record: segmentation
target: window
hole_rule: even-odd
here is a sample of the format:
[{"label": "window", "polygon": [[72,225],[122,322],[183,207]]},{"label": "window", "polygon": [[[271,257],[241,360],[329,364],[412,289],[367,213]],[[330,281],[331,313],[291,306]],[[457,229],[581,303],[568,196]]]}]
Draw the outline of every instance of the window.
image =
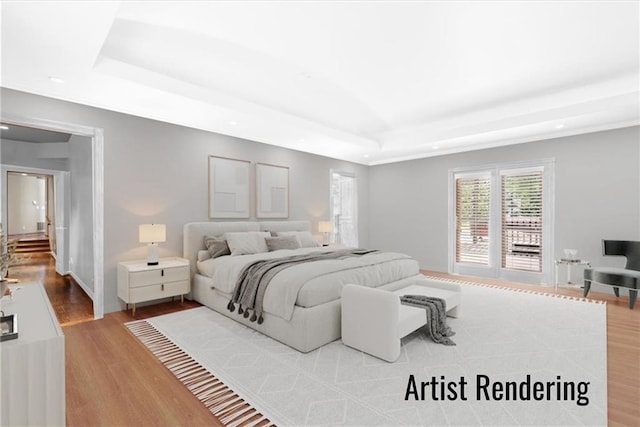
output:
[{"label": "window", "polygon": [[331,220],[333,224],[334,230],[329,240],[334,243],[341,243],[347,246],[358,247],[357,207],[357,183],[355,174],[336,171],[330,171],[330,200]]},{"label": "window", "polygon": [[452,201],[450,211],[452,228],[450,232],[450,272],[538,283],[551,283],[552,259],[551,249],[552,235],[552,207],[553,161],[542,161],[518,165],[500,165],[468,171],[458,170],[450,172]]},{"label": "window", "polygon": [[489,265],[489,236],[488,232],[490,223],[490,176],[457,176],[455,181],[456,189],[456,263],[472,263],[484,265]]},{"label": "window", "polygon": [[502,268],[539,272],[542,272],[542,251],[543,231],[542,227],[543,175],[542,171],[501,171],[501,203],[502,207],[501,230],[502,234],[501,263]]}]

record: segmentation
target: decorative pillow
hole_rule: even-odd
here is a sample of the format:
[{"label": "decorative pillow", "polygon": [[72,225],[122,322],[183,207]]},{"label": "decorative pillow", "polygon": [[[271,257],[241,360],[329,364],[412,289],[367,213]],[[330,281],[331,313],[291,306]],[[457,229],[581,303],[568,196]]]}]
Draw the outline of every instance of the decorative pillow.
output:
[{"label": "decorative pillow", "polygon": [[296,236],[283,236],[279,237],[267,237],[265,240],[269,251],[272,251],[284,249],[297,249],[301,247],[300,243]]},{"label": "decorative pillow", "polygon": [[230,249],[226,240],[220,237],[204,236],[204,244],[207,249],[209,253],[211,258],[216,258],[221,256],[230,255],[231,253]]},{"label": "decorative pillow", "polygon": [[199,261],[203,261],[207,259],[211,259],[211,255],[208,250],[199,250],[197,254],[197,260]]},{"label": "decorative pillow", "polygon": [[310,232],[306,231],[286,231],[284,232],[279,232],[276,234],[280,237],[281,236],[295,236],[300,243],[300,247],[304,248],[313,247],[319,247],[320,243],[316,240]]},{"label": "decorative pillow", "polygon": [[232,256],[268,252],[268,248],[264,239],[271,236],[269,232],[227,232],[224,236],[227,241]]}]

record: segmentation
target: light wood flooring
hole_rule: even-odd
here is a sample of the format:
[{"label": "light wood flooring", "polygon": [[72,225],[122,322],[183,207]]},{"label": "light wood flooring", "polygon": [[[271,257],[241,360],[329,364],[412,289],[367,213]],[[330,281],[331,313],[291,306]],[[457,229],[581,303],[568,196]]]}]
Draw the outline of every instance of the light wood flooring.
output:
[{"label": "light wood flooring", "polygon": [[[66,347],[66,397],[68,425],[101,425],[105,426],[122,425],[222,425],[122,324],[134,319],[129,311],[110,313],[99,321],[87,321],[85,308],[78,308],[82,313],[76,317],[85,321],[70,321],[64,328]],[[591,293],[590,297],[607,301],[608,397],[609,426],[640,426],[640,309],[629,310],[627,297],[618,299],[612,294]],[[42,280],[46,288],[51,281],[62,283],[60,291],[52,294],[74,293],[73,284],[68,285],[61,279],[56,278],[54,266],[50,261],[35,265],[11,268],[10,275],[25,281]],[[458,276],[425,270],[426,274],[535,290],[573,296],[582,296],[582,290],[561,288],[555,291],[551,288]],[[195,302],[176,301],[137,308],[135,319],[141,319],[198,306]],[[63,317],[74,318],[72,311],[81,304],[69,304]],[[53,304],[57,312],[65,302]]]},{"label": "light wood flooring", "polygon": [[179,300],[137,308],[135,319],[130,310],[110,313],[100,320],[93,320],[92,301],[72,279],[55,273],[55,261],[50,256],[44,257],[34,257],[29,264],[12,267],[8,275],[26,286],[30,282],[42,282],[65,334],[66,393],[66,420],[68,426],[163,426],[167,425],[212,426],[221,425],[215,417],[124,327],[124,323],[199,306],[198,303],[187,301],[182,305]]}]

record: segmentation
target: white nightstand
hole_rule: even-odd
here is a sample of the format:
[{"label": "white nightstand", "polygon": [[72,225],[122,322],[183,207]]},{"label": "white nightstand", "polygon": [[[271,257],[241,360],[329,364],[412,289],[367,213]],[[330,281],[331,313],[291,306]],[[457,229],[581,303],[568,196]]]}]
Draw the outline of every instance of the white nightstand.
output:
[{"label": "white nightstand", "polygon": [[176,258],[161,258],[158,265],[148,266],[146,260],[122,262],[118,263],[118,297],[124,301],[128,310],[128,304],[133,304],[133,313],[135,317],[136,303],[181,295],[181,303],[185,294],[190,292],[190,271],[189,260],[175,257]]}]

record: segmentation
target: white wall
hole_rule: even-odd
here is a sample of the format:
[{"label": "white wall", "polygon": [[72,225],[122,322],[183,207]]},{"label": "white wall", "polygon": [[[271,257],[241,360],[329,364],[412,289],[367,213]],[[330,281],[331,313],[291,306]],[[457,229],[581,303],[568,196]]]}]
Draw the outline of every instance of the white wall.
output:
[{"label": "white wall", "polygon": [[618,257],[603,257],[601,253],[602,238],[640,240],[640,126],[503,147],[370,167],[370,246],[406,252],[418,259],[422,268],[440,271],[448,271],[448,170],[455,168],[538,159],[555,159],[555,238],[553,244],[556,258],[562,256],[562,248],[577,248],[579,258],[590,260],[594,266],[623,266],[625,261]]},{"label": "white wall", "polygon": [[160,245],[160,256],[182,255],[182,227],[186,222],[208,220],[208,155],[215,155],[290,167],[290,219],[311,220],[317,227],[317,221],[329,219],[329,169],[336,169],[354,173],[358,176],[359,196],[359,229],[361,245],[367,246],[369,192],[367,167],[351,163],[156,121],[1,88],[3,113],[15,117],[36,117],[52,121],[101,128],[104,132],[104,266],[105,312],[120,310],[121,304],[116,295],[116,268],[119,261],[146,258],[146,247],[137,241],[137,226],[149,222],[167,224],[167,242]]},{"label": "white wall", "polygon": [[73,276],[81,285],[89,295],[93,295],[94,285],[93,260],[93,216],[92,193],[92,153],[91,138],[72,135],[68,143],[69,147],[69,173],[70,178],[69,195],[70,200],[69,207],[69,241],[68,245],[69,255],[69,268]]},{"label": "white wall", "polygon": [[7,187],[8,205],[12,207],[8,212],[8,234],[19,234],[34,233],[38,231],[37,224],[46,220],[46,213],[46,180],[33,175],[8,174]]}]

